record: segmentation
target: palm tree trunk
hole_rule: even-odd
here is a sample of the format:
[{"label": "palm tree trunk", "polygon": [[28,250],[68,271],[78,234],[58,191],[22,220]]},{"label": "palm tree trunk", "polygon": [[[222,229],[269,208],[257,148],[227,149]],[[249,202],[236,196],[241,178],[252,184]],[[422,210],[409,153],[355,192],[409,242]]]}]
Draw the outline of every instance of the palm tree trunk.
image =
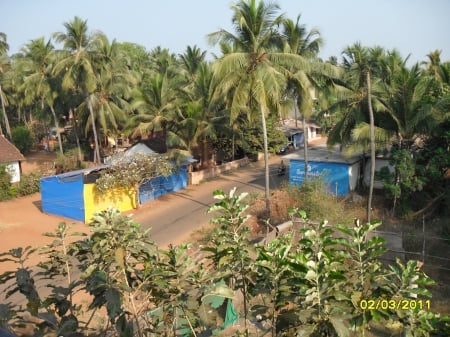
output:
[{"label": "palm tree trunk", "polygon": [[308,130],[304,113],[303,112],[302,123],[304,137],[304,163],[305,167],[304,172],[305,170],[305,175],[304,182],[307,182],[308,178],[309,169],[308,168]]},{"label": "palm tree trunk", "polygon": [[100,163],[100,158],[99,145],[97,132],[96,127],[94,114],[91,101],[89,97],[90,96],[87,97],[88,103],[87,101],[90,114],[92,126],[94,137],[94,163]]},{"label": "palm tree trunk", "polygon": [[202,141],[202,146],[201,155],[202,159],[201,157],[202,168],[206,168],[207,166],[207,147],[206,138],[204,137]]},{"label": "palm tree trunk", "polygon": [[[9,121],[5,107],[1,85],[0,86],[0,98],[2,107],[3,115],[3,119],[5,124],[5,128],[7,136],[11,139],[11,131]],[[1,130],[1,127],[0,130],[0,134],[3,134]]]},{"label": "palm tree trunk", "polygon": [[63,154],[63,150],[61,136],[59,128],[59,124],[57,118],[56,113],[54,109],[53,105],[50,105],[50,107],[54,120],[55,126],[57,133],[58,141],[59,145],[60,153]]},{"label": "palm tree trunk", "polygon": [[82,156],[81,148],[78,131],[78,127],[76,117],[74,112],[72,110],[73,126],[73,130],[75,134],[76,144],[77,144],[78,156],[78,162],[80,168],[83,159]]},{"label": "palm tree trunk", "polygon": [[235,159],[235,135],[233,131],[232,140],[232,161],[236,160]]},{"label": "palm tree trunk", "polygon": [[367,207],[367,221],[369,222],[371,221],[372,205],[373,192],[375,171],[375,141],[374,118],[372,105],[371,98],[371,78],[370,71],[368,71],[366,76],[367,86],[367,94],[368,104],[370,123],[370,152],[371,156],[370,169],[370,174],[369,193]]},{"label": "palm tree trunk", "polygon": [[265,173],[265,192],[266,212],[267,218],[270,219],[270,190],[269,169],[268,146],[267,132],[264,107],[261,103],[260,107],[262,124],[263,133],[264,151]]}]

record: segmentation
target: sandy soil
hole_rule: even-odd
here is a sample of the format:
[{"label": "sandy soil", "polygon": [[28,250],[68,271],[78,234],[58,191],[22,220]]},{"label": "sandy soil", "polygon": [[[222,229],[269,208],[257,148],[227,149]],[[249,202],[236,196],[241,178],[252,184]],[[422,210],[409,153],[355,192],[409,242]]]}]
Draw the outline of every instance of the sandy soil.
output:
[{"label": "sandy soil", "polygon": [[[51,238],[41,235],[46,232],[54,232],[60,222],[73,223],[78,231],[87,231],[88,227],[84,223],[53,215],[46,214],[41,211],[41,198],[39,193],[5,202],[0,202],[0,253],[8,251],[13,248],[30,246],[34,247],[38,246],[41,247],[51,241]],[[55,154],[43,151],[37,151],[26,156],[27,160],[21,164],[23,173],[39,172],[45,175],[53,174],[53,162],[55,158]],[[4,271],[9,269],[10,265],[6,263],[0,263],[0,274]],[[32,266],[37,264],[36,259],[31,259],[27,265]]]}]

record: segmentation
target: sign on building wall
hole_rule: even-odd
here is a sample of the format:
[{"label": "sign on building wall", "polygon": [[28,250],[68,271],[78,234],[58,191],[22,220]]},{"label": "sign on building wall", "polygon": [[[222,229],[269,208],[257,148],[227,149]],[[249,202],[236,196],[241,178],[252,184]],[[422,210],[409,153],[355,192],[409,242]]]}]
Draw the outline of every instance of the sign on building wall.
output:
[{"label": "sign on building wall", "polygon": [[[323,179],[327,185],[330,192],[336,195],[341,196],[347,195],[349,192],[349,167],[347,164],[315,162],[308,162],[308,178],[311,179],[315,177],[319,177]],[[299,185],[303,184],[305,177],[305,165],[304,161],[292,160],[290,162],[289,182],[292,184]]]}]

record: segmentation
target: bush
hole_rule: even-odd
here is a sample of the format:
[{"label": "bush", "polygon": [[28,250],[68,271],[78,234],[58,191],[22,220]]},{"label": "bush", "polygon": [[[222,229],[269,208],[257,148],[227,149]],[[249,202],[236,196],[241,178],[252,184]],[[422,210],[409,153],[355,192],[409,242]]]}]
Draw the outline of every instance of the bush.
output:
[{"label": "bush", "polygon": [[65,154],[58,153],[57,157],[55,161],[55,168],[56,174],[67,172],[84,168],[83,163],[79,161],[78,154],[78,149],[74,148],[76,149],[67,150]]},{"label": "bush", "polygon": [[24,196],[36,193],[40,191],[40,181],[41,175],[34,173],[32,173],[28,175],[22,175],[21,178],[20,182],[15,186],[15,193],[17,197]]},{"label": "bush", "polygon": [[40,174],[32,173],[28,175],[21,175],[21,179],[19,183],[15,184],[10,184],[10,176],[7,171],[5,166],[0,166],[0,201],[10,200],[14,198],[28,195],[39,192],[40,188]]},{"label": "bush", "polygon": [[306,182],[299,186],[289,185],[285,187],[289,195],[296,203],[295,207],[306,211],[310,219],[325,219],[332,223],[340,223],[344,222],[351,223],[353,220],[353,215],[347,210],[345,210],[344,206],[336,201],[336,197],[327,191],[326,184],[322,179],[315,178]]},{"label": "bush", "polygon": [[12,135],[11,133],[13,143],[22,153],[26,153],[30,151],[33,145],[33,141],[34,139],[33,134],[27,127],[23,126],[16,126],[12,131]]},{"label": "bush", "polygon": [[5,165],[0,165],[0,201],[7,200],[11,199],[10,187],[11,185],[10,181],[12,176],[8,173]]}]

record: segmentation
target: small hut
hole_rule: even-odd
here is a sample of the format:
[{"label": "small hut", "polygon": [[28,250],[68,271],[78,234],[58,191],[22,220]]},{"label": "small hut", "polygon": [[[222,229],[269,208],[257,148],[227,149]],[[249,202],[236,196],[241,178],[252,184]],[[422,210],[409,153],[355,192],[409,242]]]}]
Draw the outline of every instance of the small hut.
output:
[{"label": "small hut", "polygon": [[[360,156],[345,157],[337,148],[330,151],[325,145],[308,148],[308,178],[319,177],[323,179],[326,183],[330,192],[339,196],[345,196],[351,191],[355,190],[358,184],[361,172],[360,164],[361,160]],[[282,157],[284,159],[289,160],[289,184],[302,185],[305,179],[305,166],[304,151],[301,150]]]},{"label": "small hut", "polygon": [[10,183],[15,183],[20,181],[21,173],[21,162],[26,160],[20,151],[10,142],[6,139],[4,135],[0,135],[0,165],[6,165],[6,170],[11,176]]}]

